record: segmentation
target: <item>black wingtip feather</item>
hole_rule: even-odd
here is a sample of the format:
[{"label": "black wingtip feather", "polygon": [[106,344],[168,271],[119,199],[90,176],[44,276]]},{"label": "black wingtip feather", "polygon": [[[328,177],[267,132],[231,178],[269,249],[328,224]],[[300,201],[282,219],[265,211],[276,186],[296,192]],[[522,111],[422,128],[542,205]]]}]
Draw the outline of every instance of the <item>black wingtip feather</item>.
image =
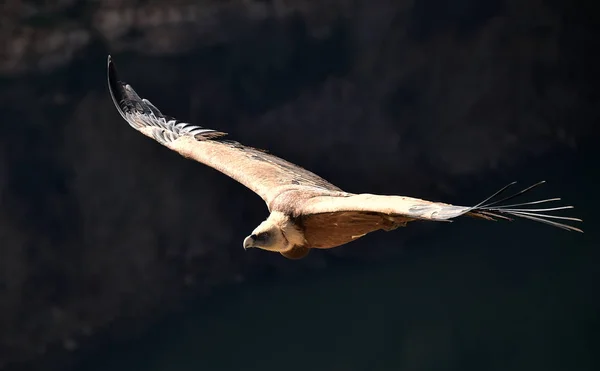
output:
[{"label": "black wingtip feather", "polygon": [[500,203],[507,201],[524,194],[546,182],[540,181],[510,196],[495,201],[491,201],[517,182],[512,182],[481,202],[471,208],[468,213],[475,216],[496,218],[512,220],[509,216],[523,218],[539,222],[570,231],[574,231],[583,233],[583,230],[570,225],[553,221],[557,219],[578,222],[583,222],[578,218],[555,215],[547,212],[574,208],[571,206],[562,206],[546,208],[525,208],[522,206],[551,202],[560,200],[560,198],[555,198],[504,205]]},{"label": "black wingtip feather", "polygon": [[109,54],[107,60],[108,82],[109,88],[111,91],[111,93],[118,90],[119,89],[115,89],[119,86],[118,81],[118,77],[115,65],[114,64],[110,55]]},{"label": "black wingtip feather", "polygon": [[196,140],[212,140],[220,138],[226,135],[226,133],[180,121],[168,115],[164,114],[148,100],[140,97],[130,85],[119,79],[116,67],[110,55],[107,56],[107,76],[109,92],[113,102],[119,113],[132,127],[138,130],[144,127],[152,127],[160,129],[152,133],[152,137],[163,144],[174,140],[183,135],[193,136]]},{"label": "black wingtip feather", "polygon": [[163,118],[167,121],[173,119],[164,115],[148,101],[143,99],[132,89],[130,85],[119,79],[117,69],[109,54],[107,62],[108,77],[108,85],[110,94],[114,104],[121,115],[126,121],[129,121],[126,116],[128,113],[153,114],[159,118]]},{"label": "black wingtip feather", "polygon": [[118,111],[122,117],[126,119],[124,109],[125,108],[122,103],[125,97],[125,92],[123,86],[123,84],[119,81],[117,71],[114,63],[113,63],[111,55],[108,55],[107,62],[107,76],[109,92],[113,102]]}]

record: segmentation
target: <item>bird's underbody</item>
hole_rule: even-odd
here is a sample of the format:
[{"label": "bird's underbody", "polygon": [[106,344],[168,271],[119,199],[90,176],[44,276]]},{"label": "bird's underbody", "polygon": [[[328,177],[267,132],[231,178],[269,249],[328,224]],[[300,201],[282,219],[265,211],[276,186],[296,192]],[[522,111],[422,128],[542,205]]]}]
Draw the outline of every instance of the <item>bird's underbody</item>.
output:
[{"label": "bird's underbody", "polygon": [[476,205],[469,207],[429,201],[411,197],[347,193],[313,173],[267,152],[225,139],[226,133],[179,121],[163,114],[147,100],[139,97],[132,87],[118,79],[114,63],[108,56],[108,82],[110,94],[119,114],[136,130],[184,156],[209,166],[232,178],[258,194],[266,202],[270,215],[243,242],[244,249],[255,248],[279,253],[290,259],[298,259],[306,256],[312,248],[326,249],[343,245],[378,230],[391,231],[412,221],[447,221],[463,215],[489,220],[525,218],[570,231],[583,231],[560,221],[582,222],[578,218],[556,215],[549,212],[573,208],[570,206],[557,206],[551,207],[535,206],[561,200],[557,198],[515,203],[506,202],[526,193],[543,182],[537,183],[513,195],[496,200],[512,183]]}]

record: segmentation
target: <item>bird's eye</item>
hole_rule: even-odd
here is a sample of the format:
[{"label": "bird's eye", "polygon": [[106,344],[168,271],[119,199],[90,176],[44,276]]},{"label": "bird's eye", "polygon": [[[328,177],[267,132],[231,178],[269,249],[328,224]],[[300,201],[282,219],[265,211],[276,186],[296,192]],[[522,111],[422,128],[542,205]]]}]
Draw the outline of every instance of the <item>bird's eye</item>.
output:
[{"label": "bird's eye", "polygon": [[269,237],[268,232],[264,232],[257,234],[257,235],[255,239],[258,240],[263,241],[267,239]]}]

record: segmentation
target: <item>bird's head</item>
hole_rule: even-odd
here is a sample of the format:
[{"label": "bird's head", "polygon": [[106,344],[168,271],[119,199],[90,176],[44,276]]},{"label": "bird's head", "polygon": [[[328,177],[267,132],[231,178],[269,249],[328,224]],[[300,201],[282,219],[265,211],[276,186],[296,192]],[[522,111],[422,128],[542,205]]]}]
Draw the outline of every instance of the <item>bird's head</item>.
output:
[{"label": "bird's head", "polygon": [[255,248],[276,252],[285,252],[290,250],[297,245],[305,245],[304,235],[290,219],[289,217],[282,213],[274,212],[253,231],[252,234],[244,239],[243,244],[244,249]]}]

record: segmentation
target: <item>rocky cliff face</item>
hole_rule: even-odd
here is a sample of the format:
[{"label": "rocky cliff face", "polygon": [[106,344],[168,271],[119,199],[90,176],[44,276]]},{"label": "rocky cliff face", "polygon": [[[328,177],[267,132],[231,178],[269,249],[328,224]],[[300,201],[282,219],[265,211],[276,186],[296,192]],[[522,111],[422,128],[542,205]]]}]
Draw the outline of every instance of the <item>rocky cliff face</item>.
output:
[{"label": "rocky cliff face", "polygon": [[[359,240],[353,248],[315,254],[305,261],[292,263],[268,254],[242,252],[240,243],[244,236],[268,214],[261,200],[235,182],[210,169],[184,159],[134,132],[119,118],[107,94],[105,79],[106,54],[113,53],[123,78],[167,114],[231,133],[236,140],[266,149],[312,170],[351,192],[409,193],[423,197],[453,197],[455,184],[472,184],[491,172],[506,169],[557,148],[575,149],[584,138],[596,134],[598,92],[590,82],[598,79],[596,48],[599,34],[586,2],[496,0],[487,2],[463,0],[448,4],[439,0],[409,1],[221,1],[103,0],[88,2],[75,0],[37,1],[7,0],[0,13],[0,103],[2,110],[0,145],[0,367],[15,368],[55,359],[82,347],[91,348],[100,334],[122,333],[121,328],[141,327],[188,296],[262,272],[291,272],[325,265],[333,256],[381,254],[398,249],[360,250],[371,242]],[[378,241],[402,241],[405,233],[395,233]]]}]

